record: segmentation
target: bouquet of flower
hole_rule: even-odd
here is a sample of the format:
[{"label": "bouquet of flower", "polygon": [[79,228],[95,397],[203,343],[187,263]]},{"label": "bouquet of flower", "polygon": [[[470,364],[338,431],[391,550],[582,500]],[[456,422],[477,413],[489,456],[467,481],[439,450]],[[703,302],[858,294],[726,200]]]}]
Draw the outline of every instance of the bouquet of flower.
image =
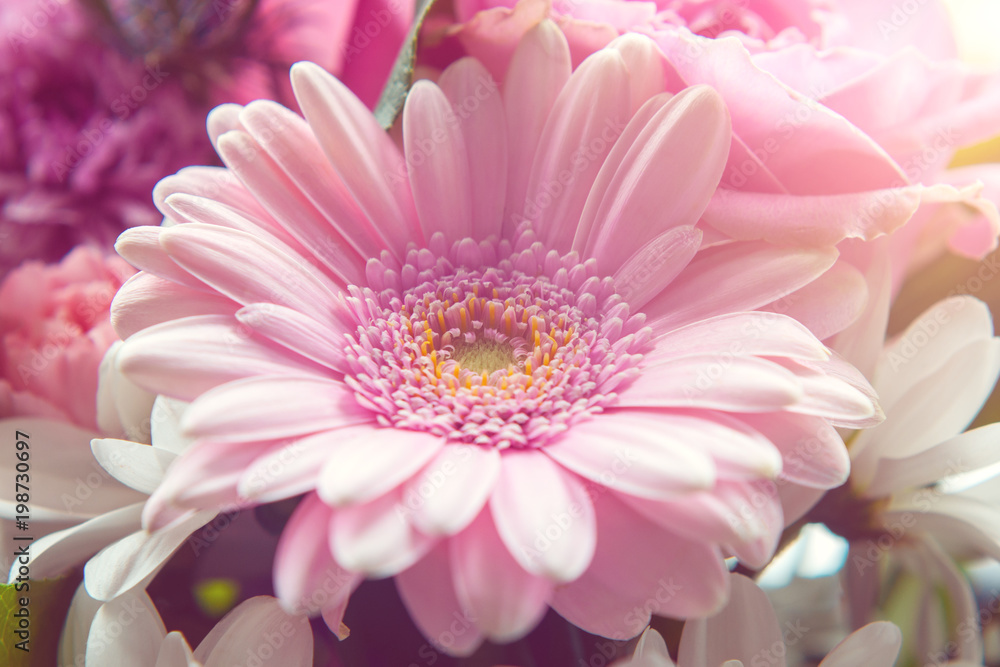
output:
[{"label": "bouquet of flower", "polygon": [[71,667],[374,666],[667,667],[923,667],[1000,666],[1000,401],[989,399],[1000,376],[1000,338],[993,337],[1000,212],[1000,72],[982,59],[967,31],[1000,29],[1000,10],[935,0],[15,0],[0,7],[0,241],[0,563],[10,572],[0,591],[2,664]]}]

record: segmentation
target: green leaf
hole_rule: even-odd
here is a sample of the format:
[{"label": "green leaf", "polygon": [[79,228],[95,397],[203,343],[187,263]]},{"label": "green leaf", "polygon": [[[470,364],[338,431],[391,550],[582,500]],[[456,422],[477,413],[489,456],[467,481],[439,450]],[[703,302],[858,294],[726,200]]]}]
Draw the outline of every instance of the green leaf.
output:
[{"label": "green leaf", "polygon": [[[17,584],[0,584],[0,664],[9,667],[25,667],[56,664],[59,638],[76,583],[66,576],[56,579],[28,580],[28,590],[16,590]],[[24,638],[15,634],[19,631],[24,632],[26,622],[28,635],[27,652],[16,647]],[[28,604],[22,605],[22,599]]]},{"label": "green leaf", "polygon": [[423,22],[430,10],[435,4],[436,0],[421,0],[418,4],[414,22],[401,48],[387,83],[373,112],[376,119],[385,130],[389,130],[402,109],[411,84],[416,55],[418,38]]}]

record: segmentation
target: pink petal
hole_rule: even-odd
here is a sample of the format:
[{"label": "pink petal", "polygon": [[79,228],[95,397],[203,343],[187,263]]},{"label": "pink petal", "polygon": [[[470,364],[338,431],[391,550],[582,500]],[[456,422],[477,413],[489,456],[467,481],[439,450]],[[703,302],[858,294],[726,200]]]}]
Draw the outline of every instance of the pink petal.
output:
[{"label": "pink petal", "polygon": [[330,457],[331,452],[336,450],[341,442],[370,433],[376,426],[374,420],[369,423],[332,429],[276,446],[270,446],[249,463],[241,467],[237,491],[241,496],[261,502],[271,502],[314,490],[323,468]]},{"label": "pink petal", "polygon": [[448,443],[422,471],[407,483],[403,492],[404,506],[412,523],[425,533],[431,535],[452,535],[465,528],[479,513],[492,493],[500,471],[500,452],[494,448],[456,443]]},{"label": "pink petal", "polygon": [[499,536],[517,563],[528,572],[559,582],[573,581],[589,566],[597,540],[593,508],[585,488],[575,476],[563,470],[541,452],[505,452],[501,459],[501,472],[489,504]]},{"label": "pink petal", "polygon": [[230,382],[205,393],[192,403],[181,422],[185,433],[198,437],[211,437],[223,440],[257,440],[301,435],[351,424],[365,423],[371,420],[371,414],[357,404],[351,391],[339,382],[306,376],[261,376]]},{"label": "pink petal", "polygon": [[[236,314],[236,319],[242,324],[286,349],[333,370],[343,373],[349,372],[349,368],[344,358],[343,350],[347,344],[342,335],[350,329],[342,327],[340,331],[332,330],[328,324],[322,324],[307,315],[286,307],[273,304],[252,304],[239,310]],[[345,324],[349,316],[346,307],[338,323]]]},{"label": "pink petal", "polygon": [[710,488],[715,481],[715,468],[710,458],[689,443],[671,436],[669,416],[643,411],[616,411],[573,426],[563,437],[545,447],[543,452],[567,468],[599,485],[625,493],[647,498],[668,499],[700,489]]},{"label": "pink petal", "polygon": [[752,310],[777,300],[813,281],[832,266],[837,257],[837,251],[830,248],[812,250],[776,247],[756,242],[733,244],[703,251],[697,255],[670,287],[644,307],[644,311],[653,330],[665,331],[720,314]]},{"label": "pink petal", "polygon": [[752,659],[774,655],[774,646],[785,647],[777,617],[765,593],[751,579],[734,573],[730,578],[730,599],[722,611],[706,620],[697,620],[686,623],[681,639],[678,661],[683,665],[694,665],[715,666],[734,659],[749,665]]},{"label": "pink petal", "polygon": [[510,202],[515,213],[534,222],[541,238],[547,246],[565,252],[569,249],[579,218],[598,172],[629,119],[629,77],[624,61],[618,51],[606,50],[595,54],[574,71],[558,96],[541,134],[528,181],[524,203]]},{"label": "pink petal", "polygon": [[300,257],[293,256],[249,234],[216,226],[192,223],[168,229],[161,236],[161,244],[176,262],[223,294],[244,305],[262,302],[286,306],[325,321],[323,304],[335,300],[340,291],[335,284]]},{"label": "pink petal", "polygon": [[723,189],[717,190],[704,213],[703,220],[728,236],[740,240],[765,240],[773,243],[817,247],[834,245],[847,238],[870,240],[893,232],[909,220],[920,206],[922,185],[900,188],[833,195],[797,196]]},{"label": "pink petal", "polygon": [[681,226],[668,229],[642,246],[620,266],[614,275],[616,292],[628,302],[631,308],[639,309],[664,290],[688,264],[700,248],[703,236],[701,230],[688,226]]},{"label": "pink petal", "polygon": [[547,610],[553,586],[547,579],[528,573],[514,559],[498,534],[490,512],[484,510],[465,530],[449,540],[455,592],[462,609],[467,609],[484,635],[494,641],[505,643],[519,639],[535,627]]},{"label": "pink petal", "polygon": [[401,493],[396,490],[365,504],[354,505],[334,511],[330,524],[330,546],[336,561],[349,570],[361,572],[375,578],[393,576],[410,567],[419,560],[436,544],[437,540],[417,532],[401,513]]},{"label": "pink petal", "polygon": [[878,405],[875,393],[864,377],[842,359],[835,357],[825,361],[808,361],[780,360],[776,361],[795,374],[803,389],[803,399],[788,409],[801,414],[825,417],[832,425],[853,428],[866,428],[881,423],[886,417]]},{"label": "pink petal", "polygon": [[454,63],[443,72],[438,84],[451,104],[457,118],[467,152],[467,169],[471,190],[472,238],[484,239],[492,235],[499,237],[502,229],[502,218],[506,195],[508,164],[507,157],[506,116],[497,84],[482,65],[476,59],[464,58]]},{"label": "pink petal", "polygon": [[[758,68],[738,40],[709,40],[679,31],[658,31],[655,39],[683,80],[700,82],[711,86],[722,96],[731,115],[733,131],[751,151],[760,151],[768,156],[767,165],[790,193],[801,195],[839,194],[879,189],[906,181],[906,177],[880,146],[840,115],[820,105],[808,102],[804,95],[792,91],[770,74]],[[730,165],[730,172],[740,168],[739,163]],[[806,117],[802,123],[795,122],[797,115]],[[776,142],[780,150],[773,149]]]},{"label": "pink petal", "polygon": [[330,550],[327,530],[332,510],[314,494],[309,494],[295,510],[281,534],[274,560],[274,590],[284,609],[292,613],[315,613],[327,606],[335,605],[346,599],[361,580],[361,576],[343,569],[334,561]]},{"label": "pink petal", "polygon": [[710,615],[720,607],[728,593],[728,577],[721,554],[713,547],[700,542],[692,542],[660,528],[625,505],[612,494],[604,494],[594,500],[600,536],[592,565],[579,579],[558,589],[553,598],[552,607],[565,618],[588,632],[617,639],[625,639],[637,635],[648,625],[651,613],[666,616],[686,618]]},{"label": "pink petal", "polygon": [[[701,216],[719,182],[730,144],[730,123],[725,104],[720,96],[708,86],[695,86],[678,93],[654,115],[619,164],[595,213],[595,222],[585,250],[585,255],[596,257],[605,271],[614,271],[644,244],[669,227],[694,225]],[[599,197],[601,193],[595,191],[591,197]]]},{"label": "pink petal", "polygon": [[666,502],[651,501],[622,495],[620,499],[648,519],[686,539],[719,542],[749,567],[762,568],[770,561],[781,537],[785,524],[776,485],[769,480],[741,481],[720,480],[713,489]]},{"label": "pink petal", "polygon": [[193,400],[208,390],[233,380],[260,375],[304,374],[322,376],[323,369],[305,359],[259,340],[251,339],[247,331],[230,315],[204,315],[168,321],[145,329],[129,338],[118,354],[118,366],[132,381],[152,391],[187,401]]},{"label": "pink petal", "polygon": [[246,499],[237,496],[236,487],[246,467],[264,452],[274,447],[273,441],[251,442],[219,442],[208,440],[200,440],[193,445],[181,456],[177,458],[163,481],[153,493],[144,510],[144,526],[152,530],[170,520],[169,510],[238,504],[246,504]]},{"label": "pink petal", "polygon": [[174,262],[160,245],[159,240],[163,227],[138,226],[124,231],[115,243],[115,250],[132,265],[141,270],[159,277],[188,287],[207,291],[211,289]]},{"label": "pink petal", "polygon": [[475,616],[460,603],[455,591],[447,543],[442,542],[413,566],[396,576],[395,581],[399,594],[416,625],[437,650],[456,656],[463,657],[470,655],[482,644],[483,637],[475,623]]},{"label": "pink petal", "polygon": [[829,357],[829,351],[809,330],[796,320],[786,315],[766,312],[741,312],[721,315],[695,322],[657,337],[653,340],[654,350],[643,357],[650,362],[715,353],[721,356],[769,356],[823,360]]},{"label": "pink petal", "polygon": [[817,338],[824,340],[845,330],[863,316],[870,302],[868,286],[865,278],[856,268],[841,259],[814,281],[772,303],[760,308],[761,311],[780,313],[800,322]]},{"label": "pink petal", "polygon": [[802,387],[793,374],[773,361],[752,357],[737,357],[723,354],[680,357],[644,366],[640,375],[620,393],[619,405],[630,407],[690,407],[741,412],[764,412],[783,408],[798,403],[803,397]]},{"label": "pink petal", "polygon": [[782,454],[782,467],[781,480],[797,484],[825,489],[835,488],[846,481],[850,471],[850,459],[846,446],[837,431],[824,418],[788,413],[772,413],[757,415],[740,415],[740,419],[769,439]]},{"label": "pink petal", "polygon": [[[269,210],[282,222],[283,226],[305,246],[318,253],[335,271],[346,252],[333,254],[333,241],[340,241],[353,247],[359,261],[378,255],[384,246],[384,240],[363,214],[344,183],[327,159],[308,124],[298,115],[273,102],[262,100],[250,103],[241,114],[241,119],[248,131],[280,168],[283,174],[270,173],[287,181],[288,188],[284,196],[293,198],[282,202],[280,193],[274,191],[274,184],[251,183],[241,176],[257,197],[267,197],[272,206]],[[286,204],[293,216],[278,215]],[[312,221],[305,220],[307,210]],[[264,170],[263,163],[255,169]],[[363,263],[355,268],[363,269]],[[253,168],[252,164],[243,166]]]},{"label": "pink petal", "polygon": [[274,234],[283,232],[250,192],[231,170],[223,167],[193,166],[182,169],[177,173],[166,177],[159,181],[154,189],[153,197],[158,209],[170,218],[177,212],[165,201],[173,195],[180,194],[215,201],[239,212],[259,225],[269,233]]},{"label": "pink petal", "polygon": [[154,325],[186,317],[211,314],[232,315],[240,306],[225,296],[183,286],[141,271],[132,277],[120,288],[111,305],[111,322],[119,338],[126,339],[137,332]]},{"label": "pink petal", "polygon": [[437,86],[425,80],[415,82],[407,96],[403,114],[403,134],[408,172],[416,208],[424,234],[428,238],[437,232],[442,232],[448,241],[454,241],[470,236],[472,231],[472,209],[469,161],[462,132],[447,97]]},{"label": "pink petal", "polygon": [[337,443],[331,443],[317,483],[317,490],[323,501],[333,506],[351,505],[368,502],[410,479],[445,446],[441,436],[419,431],[410,431],[391,427],[377,428],[360,427],[349,432],[341,431]]},{"label": "pink petal", "polygon": [[408,242],[423,240],[417,220],[403,158],[387,134],[379,126],[370,112],[344,85],[317,65],[303,62],[293,66],[291,73],[293,88],[309,124],[327,155],[362,210],[380,232],[398,258]]},{"label": "pink petal", "polygon": [[635,113],[647,100],[662,92],[666,74],[663,54],[652,40],[646,36],[631,32],[627,32],[610,43],[607,48],[619,51],[626,65],[629,75],[631,106],[630,115]]},{"label": "pink petal", "polygon": [[[315,256],[344,284],[357,283],[364,274],[364,262],[368,255],[361,255],[357,249],[351,247],[351,237],[345,238],[329,217],[319,210],[280,164],[276,163],[272,154],[281,150],[292,151],[291,147],[278,144],[278,139],[273,139],[263,147],[251,136],[242,132],[229,132],[219,138],[219,153],[226,163],[258,198],[271,215],[306,249],[306,253]],[[313,166],[306,162],[310,145],[301,137],[292,137],[301,141],[294,147],[306,155],[296,154],[295,159],[283,155],[286,162],[308,166],[321,173],[324,165],[330,172],[329,190],[334,192],[339,181],[323,155],[311,157],[322,161]],[[329,205],[344,223],[354,222],[356,229],[364,230],[366,226],[360,213],[353,209],[353,201],[338,200],[332,196],[327,196],[336,203]],[[283,137],[298,129],[301,136],[308,132],[308,128],[297,128],[288,121],[288,126],[276,134],[269,128],[273,137]],[[375,242],[365,238],[362,230],[361,241],[354,241],[365,252],[378,252]],[[318,146],[313,145],[314,151],[319,152]]]},{"label": "pink petal", "polygon": [[[503,236],[510,237],[521,220],[516,214],[523,208],[533,159],[544,127],[557,97],[572,73],[567,40],[555,24],[548,20],[536,21],[524,35],[514,52],[505,81],[504,99],[507,123],[509,177],[507,182],[506,209],[503,222]],[[504,74],[502,70],[494,76]]]}]

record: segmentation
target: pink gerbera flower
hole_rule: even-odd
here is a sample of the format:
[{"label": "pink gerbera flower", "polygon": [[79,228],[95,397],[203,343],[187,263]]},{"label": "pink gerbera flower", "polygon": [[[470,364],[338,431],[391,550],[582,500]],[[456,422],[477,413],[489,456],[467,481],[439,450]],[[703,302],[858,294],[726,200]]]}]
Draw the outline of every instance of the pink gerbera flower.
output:
[{"label": "pink gerbera flower", "polygon": [[402,117],[402,153],[353,93],[310,63],[295,66],[291,78],[306,120],[271,102],[221,107],[209,119],[210,132],[228,169],[191,168],[161,182],[155,196],[170,226],[130,230],[119,239],[118,252],[143,270],[118,293],[112,316],[125,343],[118,360],[123,371],[148,389],[192,403],[181,424],[196,443],[178,458],[146,507],[145,524],[155,529],[179,508],[258,503],[307,494],[286,528],[275,563],[275,590],[287,608],[321,612],[336,630],[350,593],[363,576],[394,577],[415,621],[436,647],[469,654],[485,638],[506,642],[529,632],[549,606],[588,631],[619,638],[637,635],[655,612],[680,618],[710,614],[725,600],[728,581],[722,555],[735,554],[753,567],[766,563],[784,526],[774,478],[821,489],[840,485],[849,460],[833,425],[863,427],[881,418],[867,383],[792,318],[763,310],[803,288],[821,305],[828,283],[812,284],[836,261],[836,250],[724,241],[696,225],[719,182],[732,140],[728,112],[720,96],[706,85],[664,94],[662,55],[649,38],[625,35],[572,70],[565,37],[548,21],[524,37],[500,91],[478,60],[462,59],[438,81],[414,84]]}]

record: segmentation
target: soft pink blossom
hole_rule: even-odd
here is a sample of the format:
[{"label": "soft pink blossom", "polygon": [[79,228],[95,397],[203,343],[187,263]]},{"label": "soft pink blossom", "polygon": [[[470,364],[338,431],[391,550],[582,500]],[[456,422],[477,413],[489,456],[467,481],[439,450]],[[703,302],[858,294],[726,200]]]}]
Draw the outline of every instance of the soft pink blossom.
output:
[{"label": "soft pink blossom", "polygon": [[[945,10],[939,2],[922,3],[916,15],[899,17],[896,2],[797,0],[616,2],[539,0],[468,1],[456,3],[456,25],[450,29],[467,52],[481,59],[497,78],[502,74],[520,36],[545,15],[554,19],[568,39],[575,63],[623,32],[634,31],[655,35],[682,84],[709,83],[725,97],[733,114],[734,144],[719,192],[706,213],[706,221],[723,233],[740,239],[745,232],[733,224],[747,218],[773,217],[772,239],[801,225],[811,230],[826,224],[827,214],[855,218],[860,226],[885,215],[914,218],[893,240],[894,283],[946,248],[961,255],[979,258],[995,247],[1000,225],[995,202],[1000,193],[1000,174],[994,165],[948,171],[947,166],[958,149],[1000,134],[1000,75],[971,68],[954,59],[955,50]],[[786,103],[760,103],[768,88],[784,91]],[[837,141],[816,140],[829,132],[840,136]],[[774,195],[793,195],[780,199],[794,206],[780,206]],[[837,129],[830,117],[841,119]]]},{"label": "soft pink blossom", "polygon": [[[114,326],[125,340],[117,364],[136,384],[190,402],[181,427],[197,441],[174,462],[143,511],[146,528],[155,529],[182,508],[202,509],[244,498],[265,502],[307,494],[284,531],[275,562],[275,590],[286,607],[320,614],[337,630],[351,591],[364,576],[395,577],[403,599],[423,633],[442,650],[467,655],[485,638],[510,642],[531,630],[550,606],[591,633],[634,637],[649,620],[651,594],[665,616],[708,615],[724,602],[728,582],[721,555],[732,552],[754,568],[768,562],[784,524],[773,480],[780,474],[789,485],[829,489],[847,478],[847,454],[834,426],[866,427],[882,418],[866,381],[792,317],[766,310],[783,298],[808,289],[816,309],[844,287],[820,279],[837,261],[834,243],[852,230],[827,230],[808,247],[781,247],[754,239],[721,243],[712,229],[696,226],[720,181],[731,147],[730,113],[722,97],[708,85],[664,93],[664,56],[650,39],[628,34],[572,70],[566,38],[544,20],[524,36],[501,92],[479,61],[462,59],[432,82],[417,82],[402,113],[402,153],[347,87],[312,64],[297,65],[291,77],[306,120],[271,102],[219,107],[207,123],[227,169],[193,167],[161,182],[154,196],[171,225],[126,231],[116,248],[141,271],[121,289],[113,306]],[[457,613],[475,626],[450,645],[439,639]],[[811,456],[795,454],[808,441]]]},{"label": "soft pink blossom", "polygon": [[9,274],[0,285],[0,417],[35,416],[65,421],[90,430],[97,430],[97,393],[99,369],[103,357],[117,337],[110,323],[109,308],[117,289],[136,271],[117,256],[106,257],[97,249],[83,246],[76,249],[57,264],[47,265],[40,262],[28,262]]}]

